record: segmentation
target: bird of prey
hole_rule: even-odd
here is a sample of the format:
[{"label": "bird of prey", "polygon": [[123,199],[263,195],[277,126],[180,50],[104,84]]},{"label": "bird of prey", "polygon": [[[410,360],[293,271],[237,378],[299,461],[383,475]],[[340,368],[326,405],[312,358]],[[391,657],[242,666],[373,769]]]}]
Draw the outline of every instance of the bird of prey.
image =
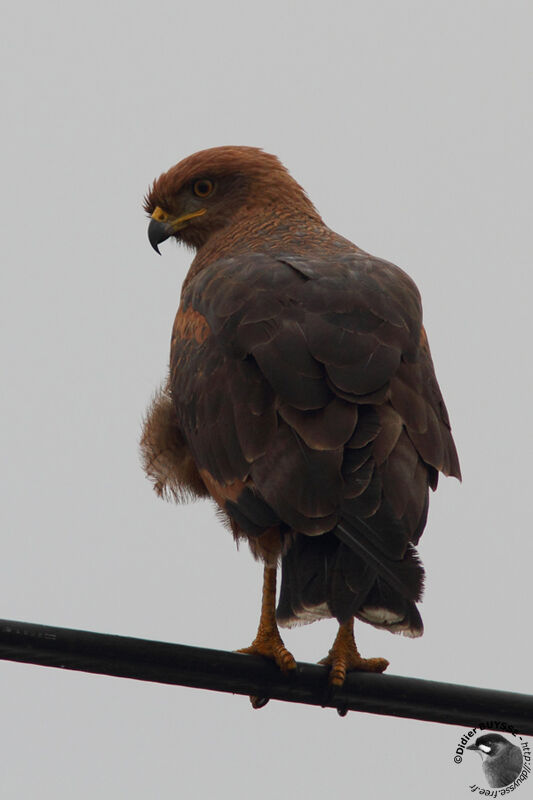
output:
[{"label": "bird of prey", "polygon": [[[338,619],[338,636],[323,663],[330,666],[330,684],[341,686],[349,669],[381,672],[389,665],[385,658],[361,658],[352,632],[355,617],[376,627],[413,637],[422,634],[422,620],[415,604],[421,597],[424,572],[415,548],[427,522],[429,488],[436,489],[439,472],[460,478],[460,469],[446,408],[438,385],[423,324],[419,292],[409,276],[393,264],[370,255],[326,226],[309,198],[276,157],[253,147],[227,146],[205,150],[189,156],[156,179],[145,198],[150,243],[155,248],[171,237],[197,251],[183,285],[172,333],[169,374],[148,411],[140,444],[145,469],[160,496],[182,500],[192,496],[213,498],[236,540],[247,540],[253,555],[264,563],[262,607],[257,635],[245,652],[271,657],[284,672],[296,668],[296,662],[282,641],[278,627],[306,623],[326,617]],[[276,612],[276,575],[281,564],[280,597]]]},{"label": "bird of prey", "polygon": [[521,748],[499,734],[491,733],[478,737],[474,743],[466,748],[477,752],[481,755],[483,772],[490,788],[502,788],[513,782],[521,772],[523,765],[523,757]]}]

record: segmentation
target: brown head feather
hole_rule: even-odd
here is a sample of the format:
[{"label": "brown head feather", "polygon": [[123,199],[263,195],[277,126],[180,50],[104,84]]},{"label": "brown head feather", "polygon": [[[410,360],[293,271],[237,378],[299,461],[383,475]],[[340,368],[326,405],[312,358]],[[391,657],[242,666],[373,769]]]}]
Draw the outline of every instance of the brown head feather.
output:
[{"label": "brown head feather", "polygon": [[[193,220],[179,232],[178,238],[197,248],[201,247],[213,233],[251,212],[257,217],[258,213],[275,214],[280,217],[296,216],[321,223],[321,218],[303,189],[292,177],[276,156],[266,153],[259,148],[240,146],[225,146],[204,150],[187,157],[156,179],[145,198],[144,209],[150,216],[158,206],[169,214],[178,216],[201,206],[207,207],[207,213]],[[195,182],[202,179],[211,180],[215,185],[214,191],[203,203],[194,196],[193,187]]]}]

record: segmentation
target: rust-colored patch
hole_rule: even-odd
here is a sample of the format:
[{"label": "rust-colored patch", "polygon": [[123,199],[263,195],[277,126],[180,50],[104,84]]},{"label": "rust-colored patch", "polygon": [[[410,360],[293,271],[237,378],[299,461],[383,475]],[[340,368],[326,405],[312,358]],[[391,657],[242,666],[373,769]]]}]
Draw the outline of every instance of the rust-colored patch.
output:
[{"label": "rust-colored patch", "polygon": [[419,342],[421,349],[422,349],[429,353],[430,351],[428,339],[424,326],[422,326],[421,329],[420,338]]},{"label": "rust-colored patch", "polygon": [[224,514],[236,541],[243,540],[247,541],[254,558],[262,561],[266,564],[273,566],[277,565],[280,557],[285,553],[293,537],[286,535],[282,535],[277,525],[265,530],[263,534],[257,537],[249,535],[240,529],[233,519],[227,514],[226,505],[227,500],[237,503],[240,496],[245,487],[254,486],[250,480],[246,482],[236,480],[226,485],[221,484],[213,478],[207,470],[203,469],[199,471],[202,479],[209,493]]},{"label": "rust-colored patch", "polygon": [[174,322],[172,339],[193,339],[200,345],[210,336],[211,332],[207,321],[204,316],[190,307],[183,311],[181,305]]},{"label": "rust-colored patch", "polygon": [[246,484],[239,480],[235,480],[230,484],[224,485],[215,480],[207,470],[201,468],[200,474],[211,496],[216,502],[222,510],[225,510],[226,501],[230,500],[236,503]]},{"label": "rust-colored patch", "polygon": [[267,529],[261,536],[256,538],[252,537],[248,538],[249,547],[255,559],[263,561],[266,565],[277,566],[280,558],[285,552],[292,537],[282,536],[278,526]]}]

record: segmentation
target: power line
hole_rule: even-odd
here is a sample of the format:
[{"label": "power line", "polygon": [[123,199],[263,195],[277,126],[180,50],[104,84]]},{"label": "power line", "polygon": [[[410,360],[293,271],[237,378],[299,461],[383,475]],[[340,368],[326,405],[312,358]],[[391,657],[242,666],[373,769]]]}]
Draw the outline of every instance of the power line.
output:
[{"label": "power line", "polygon": [[519,734],[533,734],[533,696],[397,676],[350,672],[342,689],[329,690],[327,667],[299,662],[297,674],[283,675],[275,665],[260,657],[175,644],[5,620],[0,620],[0,659],[133,679],[219,691],[333,708],[343,714],[350,710],[480,728],[499,729],[498,722]]}]

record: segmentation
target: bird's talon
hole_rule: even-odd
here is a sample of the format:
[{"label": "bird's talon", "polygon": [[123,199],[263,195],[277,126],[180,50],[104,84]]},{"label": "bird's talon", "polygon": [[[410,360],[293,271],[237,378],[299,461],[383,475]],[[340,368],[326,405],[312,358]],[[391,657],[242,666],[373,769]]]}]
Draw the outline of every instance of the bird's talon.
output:
[{"label": "bird's talon", "polygon": [[283,644],[269,638],[265,638],[261,640],[256,640],[248,647],[237,650],[236,652],[244,654],[259,655],[274,661],[282,672],[287,673],[297,669],[297,665],[295,660],[291,653],[287,650]]},{"label": "bird's talon", "polygon": [[330,685],[336,687],[342,687],[345,681],[347,672],[352,671],[357,671],[377,673],[383,673],[390,663],[384,658],[379,658],[364,659],[351,654],[347,657],[342,655],[327,656],[318,663],[331,666],[329,680]]},{"label": "bird's talon", "polygon": [[266,697],[250,696],[249,699],[252,706],[255,710],[259,710],[267,705],[270,699],[270,698]]},{"label": "bird's talon", "polygon": [[330,667],[329,682],[330,687],[337,688],[342,687],[345,681],[347,672],[352,671],[360,671],[376,673],[381,673],[390,665],[386,659],[380,657],[367,659],[361,657],[356,647],[353,632],[353,621],[341,624],[335,641],[327,656],[317,663]]}]

